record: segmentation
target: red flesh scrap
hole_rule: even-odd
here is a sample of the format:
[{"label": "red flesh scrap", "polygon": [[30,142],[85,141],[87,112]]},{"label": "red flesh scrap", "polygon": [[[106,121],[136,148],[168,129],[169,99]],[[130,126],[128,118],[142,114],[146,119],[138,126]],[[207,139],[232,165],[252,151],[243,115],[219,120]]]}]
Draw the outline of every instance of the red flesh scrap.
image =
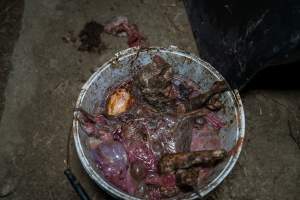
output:
[{"label": "red flesh scrap", "polygon": [[107,33],[112,34],[118,36],[123,36],[125,32],[128,38],[127,44],[131,47],[139,46],[143,47],[147,46],[146,38],[143,36],[141,32],[139,32],[137,25],[129,23],[127,18],[125,17],[120,16],[113,19],[112,21],[105,25],[104,30]]}]

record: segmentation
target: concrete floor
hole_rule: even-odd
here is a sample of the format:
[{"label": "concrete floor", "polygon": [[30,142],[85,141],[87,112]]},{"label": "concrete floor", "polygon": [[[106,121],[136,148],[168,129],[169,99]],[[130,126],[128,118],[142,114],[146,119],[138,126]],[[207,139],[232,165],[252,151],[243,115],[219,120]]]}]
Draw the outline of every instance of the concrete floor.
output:
[{"label": "concrete floor", "polygon": [[[7,200],[27,200],[32,199],[55,200],[79,199],[70,186],[63,174],[66,149],[67,134],[72,115],[72,110],[81,86],[89,77],[96,67],[108,60],[117,51],[127,48],[126,39],[103,34],[102,38],[107,48],[99,55],[80,52],[70,44],[64,43],[61,38],[69,31],[74,31],[78,33],[85,23],[91,20],[95,20],[100,23],[104,23],[113,16],[124,15],[139,26],[140,30],[146,35],[151,45],[158,46],[165,46],[174,45],[197,54],[197,50],[182,2],[173,0],[155,1],[142,0],[138,1],[120,0],[105,1],[95,0],[29,0],[25,2],[19,37],[12,49],[10,55],[6,55],[12,65],[8,78],[8,82],[1,80],[1,87],[5,88],[1,102],[3,109],[0,125],[0,196]],[[295,200],[300,198],[300,150],[290,134],[287,121],[289,120],[293,131],[299,134],[300,128],[300,90],[262,90],[258,89],[248,91],[242,94],[246,116],[246,139],[243,151],[237,165],[232,172],[218,188],[207,197],[211,200],[235,199],[258,200]],[[84,172],[73,149],[72,158],[72,166],[74,172],[93,199],[111,199],[96,186]]]}]

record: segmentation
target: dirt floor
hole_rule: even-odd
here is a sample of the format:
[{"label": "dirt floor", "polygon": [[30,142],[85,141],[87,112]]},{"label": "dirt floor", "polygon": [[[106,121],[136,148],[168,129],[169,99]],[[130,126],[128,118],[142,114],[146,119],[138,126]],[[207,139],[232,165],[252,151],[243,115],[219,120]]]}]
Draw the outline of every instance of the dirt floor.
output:
[{"label": "dirt floor", "polygon": [[[12,33],[0,40],[1,46],[11,47],[11,51],[7,50],[1,52],[0,113],[3,109],[0,126],[0,198],[7,200],[27,200],[32,199],[55,200],[79,199],[63,174],[66,149],[67,134],[72,115],[72,109],[82,85],[97,68],[111,57],[118,51],[128,47],[125,38],[117,38],[103,33],[101,37],[105,47],[98,53],[79,52],[73,44],[64,42],[62,38],[71,30],[77,35],[86,22],[93,20],[103,24],[114,16],[123,15],[128,17],[130,21],[134,22],[145,35],[152,46],[164,46],[175,45],[185,50],[198,54],[182,1],[118,0],[27,0],[24,5],[17,0],[13,1],[3,0],[11,4],[0,4],[0,23],[8,19],[2,17],[4,12],[11,12],[9,7],[18,6],[11,20]],[[206,198],[212,200],[278,200],[295,200],[300,198],[300,150],[295,141],[295,135],[299,135],[300,127],[300,90],[249,89],[242,94],[246,117],[246,138],[244,148],[237,164],[233,171],[219,187]],[[74,172],[93,199],[112,199],[101,191],[85,173],[73,148],[72,159],[72,165]],[[201,57],[201,48],[198,53]],[[7,62],[2,61],[4,56]],[[7,68],[4,72],[2,66]],[[1,28],[0,38],[3,32]],[[290,130],[288,125],[290,121]]]}]

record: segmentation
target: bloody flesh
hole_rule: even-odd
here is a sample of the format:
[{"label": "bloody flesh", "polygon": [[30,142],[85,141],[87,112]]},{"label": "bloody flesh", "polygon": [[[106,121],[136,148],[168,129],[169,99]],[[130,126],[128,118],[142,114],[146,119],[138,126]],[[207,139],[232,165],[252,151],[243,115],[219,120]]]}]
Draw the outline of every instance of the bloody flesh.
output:
[{"label": "bloody flesh", "polygon": [[217,114],[222,107],[218,94],[226,90],[225,83],[220,81],[215,82],[208,92],[202,92],[198,85],[191,81],[174,74],[172,67],[163,59],[159,56],[153,56],[153,62],[143,67],[131,78],[107,91],[107,98],[99,112],[92,115],[81,109],[77,110],[81,113],[79,119],[81,127],[89,136],[87,143],[94,161],[106,180],[123,191],[137,197],[142,197],[148,199],[159,199],[172,197],[186,191],[181,188],[188,186],[193,188],[202,183],[209,175],[214,166],[224,159],[227,153],[222,148],[218,132],[225,124]]}]

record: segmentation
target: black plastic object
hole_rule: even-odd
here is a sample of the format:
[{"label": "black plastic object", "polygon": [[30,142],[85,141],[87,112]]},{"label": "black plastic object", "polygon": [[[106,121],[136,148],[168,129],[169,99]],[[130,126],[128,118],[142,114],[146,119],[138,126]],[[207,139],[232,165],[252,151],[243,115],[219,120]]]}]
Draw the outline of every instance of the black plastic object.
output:
[{"label": "black plastic object", "polygon": [[67,177],[73,188],[77,193],[79,196],[81,200],[90,200],[90,198],[87,194],[84,189],[78,181],[70,169],[66,169],[64,172],[65,176]]},{"label": "black plastic object", "polygon": [[233,88],[241,88],[258,72],[264,68],[270,66],[292,63],[299,60],[300,56],[300,0],[206,0],[186,0],[184,2],[201,57],[210,63],[223,75]]}]

